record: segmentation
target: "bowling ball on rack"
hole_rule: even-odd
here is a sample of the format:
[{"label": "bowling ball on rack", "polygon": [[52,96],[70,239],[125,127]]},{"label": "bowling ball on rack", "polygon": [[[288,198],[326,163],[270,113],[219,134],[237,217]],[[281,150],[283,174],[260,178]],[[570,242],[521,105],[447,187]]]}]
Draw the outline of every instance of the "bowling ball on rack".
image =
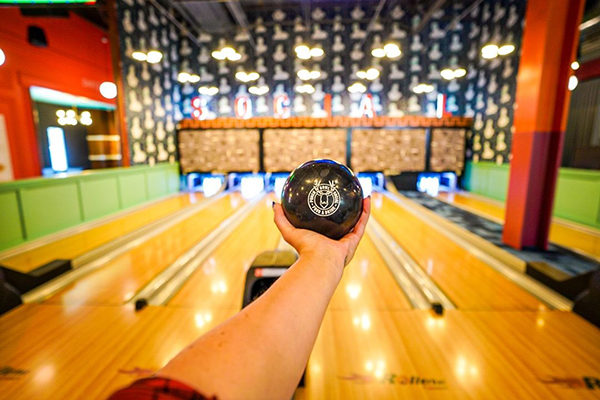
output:
[{"label": "bowling ball on rack", "polygon": [[298,228],[308,229],[322,234],[332,239],[339,239],[352,230],[360,218],[363,208],[363,191],[357,178],[348,167],[332,160],[320,159],[306,162],[299,166],[290,174],[285,183],[282,190],[281,202],[285,215],[292,225]]}]

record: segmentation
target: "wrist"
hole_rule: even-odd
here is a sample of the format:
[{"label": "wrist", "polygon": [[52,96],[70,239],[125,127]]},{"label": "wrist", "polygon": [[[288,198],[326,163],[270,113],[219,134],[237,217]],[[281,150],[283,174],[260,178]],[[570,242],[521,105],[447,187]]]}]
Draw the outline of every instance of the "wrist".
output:
[{"label": "wrist", "polygon": [[313,249],[307,249],[299,252],[299,258],[302,262],[320,269],[323,269],[337,273],[341,277],[344,268],[345,262],[344,256],[335,252],[321,251]]}]

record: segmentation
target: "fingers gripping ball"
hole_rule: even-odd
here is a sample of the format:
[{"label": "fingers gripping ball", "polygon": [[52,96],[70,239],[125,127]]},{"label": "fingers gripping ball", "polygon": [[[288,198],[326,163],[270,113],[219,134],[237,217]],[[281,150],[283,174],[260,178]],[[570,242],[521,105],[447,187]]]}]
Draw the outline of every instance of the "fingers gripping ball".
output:
[{"label": "fingers gripping ball", "polygon": [[298,228],[308,229],[322,234],[336,240],[339,239],[352,230],[360,218],[363,208],[363,191],[357,178],[349,168],[332,160],[321,159],[309,161],[296,168],[290,175],[283,186],[281,202],[285,215],[292,225]]}]

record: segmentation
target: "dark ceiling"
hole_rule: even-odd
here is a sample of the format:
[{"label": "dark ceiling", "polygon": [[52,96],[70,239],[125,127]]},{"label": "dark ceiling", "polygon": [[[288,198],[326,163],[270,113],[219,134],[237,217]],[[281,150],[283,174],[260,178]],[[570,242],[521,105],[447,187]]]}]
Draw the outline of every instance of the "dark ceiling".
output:
[{"label": "dark ceiling", "polygon": [[[314,7],[329,8],[352,8],[359,4],[363,7],[377,7],[381,0],[240,0],[236,1],[226,0],[147,0],[148,6],[152,3],[157,3],[166,9],[175,9],[185,21],[192,31],[207,31],[211,33],[227,33],[235,31],[246,24],[248,19],[253,20],[252,16],[259,12],[267,12],[277,9],[302,11],[306,16]],[[47,5],[25,6],[21,7],[23,14],[33,16],[52,16],[58,18],[67,18],[69,10],[104,29],[108,26],[104,9],[106,0],[99,0],[95,6],[83,5],[69,5],[65,6]],[[600,58],[600,0],[587,0],[582,22],[589,21],[589,26],[581,32],[579,56],[582,60]],[[451,8],[457,3],[465,4],[477,2],[479,0],[385,0],[389,4],[401,4],[403,9],[409,14],[425,16],[438,8]]]}]

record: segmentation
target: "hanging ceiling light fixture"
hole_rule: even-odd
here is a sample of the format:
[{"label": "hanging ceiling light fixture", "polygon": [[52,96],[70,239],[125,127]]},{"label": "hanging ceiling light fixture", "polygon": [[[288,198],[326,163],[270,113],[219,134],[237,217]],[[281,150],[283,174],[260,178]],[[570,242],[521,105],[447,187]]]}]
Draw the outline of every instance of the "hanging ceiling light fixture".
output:
[{"label": "hanging ceiling light fixture", "polygon": [[307,94],[311,94],[315,92],[315,88],[310,84],[305,84],[301,85],[297,85],[295,88],[296,92],[301,93]]},{"label": "hanging ceiling light fixture", "polygon": [[213,96],[217,94],[219,91],[219,89],[217,87],[213,86],[202,86],[198,88],[198,92],[203,95],[209,96]]},{"label": "hanging ceiling light fixture", "polygon": [[200,81],[200,76],[196,74],[193,74],[183,71],[178,74],[177,78],[178,82],[183,83],[188,83],[186,82],[192,83],[196,83]]},{"label": "hanging ceiling light fixture", "polygon": [[377,79],[380,75],[380,73],[378,69],[374,67],[371,67],[366,70],[361,70],[356,73],[357,77],[361,79],[372,80]]},{"label": "hanging ceiling light fixture", "polygon": [[429,84],[424,83],[420,83],[413,88],[413,92],[417,94],[428,93],[432,92],[434,90],[434,86]]},{"label": "hanging ceiling light fixture", "polygon": [[482,47],[481,52],[482,58],[487,59],[492,59],[501,56],[507,55],[511,53],[515,50],[515,46],[512,44],[497,45],[492,43],[493,44],[488,44]]},{"label": "hanging ceiling light fixture", "polygon": [[313,58],[319,58],[325,55],[324,50],[320,47],[316,47],[310,48],[307,44],[302,44],[295,47],[296,56],[303,60],[307,60]]},{"label": "hanging ceiling light fixture", "polygon": [[244,71],[239,71],[235,73],[235,78],[245,83],[257,80],[260,76],[257,72],[253,71],[248,73]]},{"label": "hanging ceiling light fixture", "polygon": [[382,58],[386,57],[390,59],[395,59],[401,56],[402,53],[400,47],[396,43],[390,42],[381,47],[373,48],[371,52],[372,55],[377,58]]},{"label": "hanging ceiling light fixture", "polygon": [[455,69],[447,68],[443,69],[440,73],[441,77],[447,80],[452,80],[457,78],[464,77],[466,74],[467,70],[461,67],[460,67]]},{"label": "hanging ceiling light fixture", "polygon": [[309,70],[305,68],[300,70],[297,73],[298,78],[304,81],[317,79],[321,76],[321,72],[317,70]]},{"label": "hanging ceiling light fixture", "polygon": [[152,50],[145,52],[137,50],[131,53],[131,57],[136,60],[142,62],[144,61],[153,64],[159,63],[163,57],[163,53],[157,50]]},{"label": "hanging ceiling light fixture", "polygon": [[354,83],[347,88],[348,92],[353,93],[362,93],[366,92],[367,89],[365,85],[359,82],[356,82]]},{"label": "hanging ceiling light fixture", "polygon": [[216,59],[221,61],[225,60],[234,61],[239,61],[241,58],[241,54],[236,51],[233,47],[229,46],[226,46],[218,50],[213,51],[211,54],[212,57]]},{"label": "hanging ceiling light fixture", "polygon": [[269,87],[266,85],[259,85],[255,86],[251,86],[248,90],[250,93],[255,95],[260,96],[264,95],[269,92]]}]

